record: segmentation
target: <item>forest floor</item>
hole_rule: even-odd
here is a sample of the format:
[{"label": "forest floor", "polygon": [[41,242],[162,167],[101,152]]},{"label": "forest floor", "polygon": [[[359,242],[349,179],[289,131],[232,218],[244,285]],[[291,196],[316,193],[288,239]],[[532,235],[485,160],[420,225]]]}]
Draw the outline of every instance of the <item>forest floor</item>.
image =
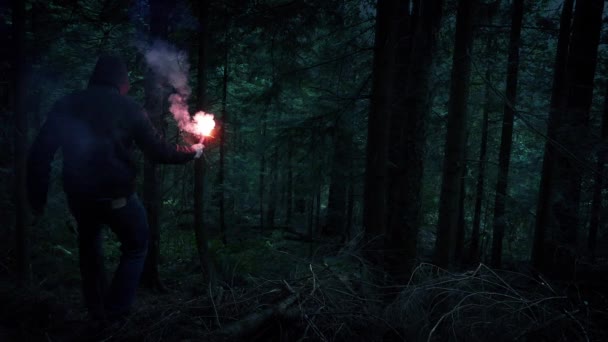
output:
[{"label": "forest floor", "polygon": [[[241,236],[225,245],[212,238],[210,249],[217,280],[210,286],[205,285],[199,270],[191,231],[176,231],[163,235],[161,272],[167,293],[141,288],[134,312],[126,321],[105,326],[90,324],[81,302],[75,245],[69,236],[62,241],[51,240],[34,253],[47,252],[33,260],[34,284],[28,288],[16,288],[9,274],[11,254],[7,248],[0,265],[0,341],[260,341],[604,341],[608,340],[608,288],[602,279],[577,283],[551,281],[526,270],[494,270],[482,264],[456,273],[450,273],[423,262],[417,267],[408,284],[393,286],[375,276],[359,256],[356,245],[339,246],[334,243],[305,242],[293,240],[293,235],[280,230],[261,232],[249,229],[229,236]],[[108,238],[106,245],[109,270],[117,261],[116,243]]]}]

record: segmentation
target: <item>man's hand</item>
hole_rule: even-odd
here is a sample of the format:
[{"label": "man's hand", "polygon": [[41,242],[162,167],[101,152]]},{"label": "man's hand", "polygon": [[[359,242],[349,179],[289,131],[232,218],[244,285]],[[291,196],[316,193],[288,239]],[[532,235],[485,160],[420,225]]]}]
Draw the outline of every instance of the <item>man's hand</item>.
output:
[{"label": "man's hand", "polygon": [[204,146],[204,145],[199,143],[199,144],[192,145],[191,148],[195,150],[196,154],[195,153],[194,159],[196,159],[200,158],[203,152]]}]

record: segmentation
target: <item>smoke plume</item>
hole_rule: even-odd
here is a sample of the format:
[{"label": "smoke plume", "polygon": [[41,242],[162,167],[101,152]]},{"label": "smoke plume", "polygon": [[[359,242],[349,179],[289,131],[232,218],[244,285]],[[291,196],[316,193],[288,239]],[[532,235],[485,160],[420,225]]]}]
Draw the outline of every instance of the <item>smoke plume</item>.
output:
[{"label": "smoke plume", "polygon": [[166,81],[174,88],[175,92],[170,95],[168,99],[170,103],[170,111],[174,117],[180,129],[184,131],[204,136],[209,136],[215,126],[213,115],[203,112],[198,112],[191,118],[188,106],[188,99],[191,94],[191,89],[188,84],[188,75],[189,65],[186,54],[173,46],[165,42],[157,40],[153,44],[146,48],[144,53],[147,64],[156,74]]},{"label": "smoke plume", "polygon": [[188,75],[189,65],[186,54],[173,46],[162,41],[156,40],[145,52],[145,58],[148,65],[155,73],[165,80],[174,88],[175,92],[169,96],[170,110],[178,124],[179,128],[187,131],[191,123],[191,119],[188,108],[188,99],[191,94],[191,89],[188,84]]}]

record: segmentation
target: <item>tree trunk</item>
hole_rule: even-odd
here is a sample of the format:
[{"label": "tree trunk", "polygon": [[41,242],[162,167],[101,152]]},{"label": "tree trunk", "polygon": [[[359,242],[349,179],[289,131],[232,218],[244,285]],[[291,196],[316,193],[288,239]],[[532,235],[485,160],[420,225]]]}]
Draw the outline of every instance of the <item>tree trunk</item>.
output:
[{"label": "tree trunk", "polygon": [[352,174],[352,167],[351,169],[349,179],[350,181],[348,186],[347,203],[346,218],[345,227],[344,244],[352,239],[353,213],[354,209],[354,178]]},{"label": "tree trunk", "polygon": [[276,210],[278,199],[279,186],[278,175],[279,151],[278,146],[279,145],[275,144],[271,157],[270,174],[269,176],[270,182],[269,186],[270,188],[268,199],[266,214],[266,224],[269,228],[269,229],[273,230],[275,226],[275,220]]},{"label": "tree trunk", "polygon": [[315,216],[317,205],[317,193],[319,178],[319,160],[320,156],[316,146],[319,141],[315,141],[316,131],[311,130],[310,135],[310,143],[309,148],[311,159],[310,157],[309,171],[309,184],[312,186],[307,190],[308,202],[308,227],[309,249],[309,257],[312,261],[314,239],[316,231],[316,223]]},{"label": "tree trunk", "polygon": [[350,157],[348,153],[349,150],[347,134],[343,115],[341,115],[335,120],[334,127],[334,132],[333,143],[334,147],[331,170],[327,210],[327,226],[325,233],[330,236],[342,236],[344,232],[346,213],[346,202],[348,166]]},{"label": "tree trunk", "polygon": [[[469,261],[472,263],[478,263],[480,260],[480,237],[481,215],[484,188],[485,170],[487,158],[487,150],[488,130],[489,114],[491,106],[490,73],[491,67],[488,65],[485,76],[486,83],[485,90],[482,124],[482,134],[480,144],[478,174],[476,186],[475,204],[469,256]],[[492,44],[487,44],[489,48]],[[490,48],[486,50],[489,52]]]},{"label": "tree trunk", "polygon": [[[43,78],[38,75],[41,70],[41,58],[47,54],[48,49],[38,44],[32,44],[25,52],[30,56],[30,71],[27,79],[30,96],[28,100],[29,105],[28,110],[31,116],[28,117],[29,121],[28,128],[38,131],[44,121],[44,115],[42,107],[42,100],[47,97],[45,90],[47,89],[43,81]],[[44,3],[40,2],[33,2],[31,6],[29,20],[31,21],[30,25],[32,38],[35,40],[42,38],[46,29],[45,25],[46,7]]]},{"label": "tree trunk", "polygon": [[604,165],[606,161],[606,144],[608,140],[608,83],[605,90],[604,105],[601,130],[601,144],[600,150],[597,155],[597,164],[595,177],[593,197],[590,218],[588,238],[588,248],[591,255],[592,262],[595,262],[595,253],[597,241],[598,227],[599,229],[602,204],[602,192],[604,185],[603,179],[604,175]]},{"label": "tree trunk", "polygon": [[508,176],[512,145],[513,128],[515,109],[519,62],[519,55],[521,31],[524,4],[523,0],[514,0],[512,10],[512,21],[509,46],[509,52],[507,66],[507,74],[504,110],[502,129],[501,142],[499,154],[499,166],[496,189],[493,225],[494,226],[493,233],[491,263],[494,267],[501,268],[502,258],[502,244],[506,225],[505,210],[505,205],[507,194]]},{"label": "tree trunk", "polygon": [[408,233],[413,227],[408,211],[408,202],[417,200],[408,198],[410,188],[407,183],[409,167],[415,168],[420,160],[415,160],[413,165],[408,165],[408,145],[413,143],[412,138],[407,136],[409,111],[411,104],[407,101],[412,99],[408,91],[412,90],[407,84],[415,81],[408,78],[410,70],[410,61],[415,27],[412,23],[419,13],[410,13],[411,4],[409,0],[393,1],[392,13],[401,13],[399,17],[393,19],[396,32],[396,37],[394,49],[389,52],[394,55],[395,62],[393,82],[391,91],[394,96],[391,105],[389,135],[387,172],[389,185],[387,189],[387,232],[385,240],[385,251],[384,260],[387,271],[392,275],[396,282],[401,282],[410,267],[411,253],[407,253]]},{"label": "tree trunk", "polygon": [[16,257],[18,280],[23,285],[29,285],[31,278],[29,243],[28,238],[29,234],[26,186],[26,168],[28,121],[25,99],[26,95],[26,79],[25,75],[26,61],[25,45],[26,41],[25,12],[25,1],[13,0],[12,8],[13,60],[12,59],[14,96],[13,101],[13,107],[15,127],[14,134],[14,168],[15,176],[14,191],[15,209]]},{"label": "tree trunk", "polygon": [[546,231],[551,219],[550,214],[550,202],[552,198],[552,186],[554,174],[556,149],[553,141],[555,138],[555,132],[559,122],[559,112],[563,104],[565,84],[566,66],[568,58],[568,51],[570,43],[570,32],[574,0],[565,0],[563,6],[560,21],[560,27],[554,69],[553,81],[547,132],[548,139],[545,146],[537,206],[534,238],[531,259],[533,265],[539,269],[543,268],[544,263],[544,248]]},{"label": "tree trunk", "polygon": [[[467,166],[465,161],[462,169],[462,173],[460,177],[461,187],[458,212],[458,220],[456,232],[455,250],[454,255],[454,260],[456,264],[460,264],[463,262],[464,250],[465,239],[466,233],[466,215],[465,208],[466,188],[465,177],[467,172],[466,170]],[[466,160],[466,149],[463,159]],[[468,132],[466,137],[465,140],[468,139]]]},{"label": "tree trunk", "polygon": [[[209,283],[213,280],[213,276],[209,261],[208,242],[208,238],[206,232],[204,218],[204,197],[205,163],[205,158],[201,157],[195,161],[194,166],[194,232],[201,270],[205,281]],[[198,45],[197,78],[198,87],[197,90],[197,111],[205,111],[207,108],[207,79],[206,75],[207,55],[209,5],[209,1],[203,0],[199,2],[199,21],[200,29]]]},{"label": "tree trunk", "polygon": [[[340,114],[335,118],[333,130],[333,152],[330,179],[326,218],[326,233],[330,236],[341,236],[343,241],[345,241],[345,231],[348,219],[346,216],[347,206],[347,195],[349,183],[353,179],[349,176],[352,172],[353,136],[353,126],[347,119],[345,113],[356,103],[353,100],[347,107],[343,107]],[[368,87],[369,78],[362,82],[356,94],[358,96]]]},{"label": "tree trunk", "polygon": [[[147,211],[150,233],[149,246],[142,276],[142,283],[146,286],[161,291],[167,291],[160,277],[159,271],[160,253],[160,213],[162,200],[161,187],[161,180],[159,176],[159,167],[149,159],[144,158],[143,201]],[[145,81],[145,102],[144,106],[152,123],[164,139],[165,132],[163,102],[164,95],[162,81],[152,70],[148,69]],[[150,1],[150,39],[166,39],[168,31],[168,19],[171,8],[160,0]]]},{"label": "tree trunk", "polygon": [[293,167],[292,163],[293,155],[293,143],[290,136],[288,139],[287,154],[287,177],[286,202],[285,225],[290,226],[291,224],[293,208]]},{"label": "tree trunk", "polygon": [[[222,99],[222,119],[223,123],[220,127],[220,131],[219,136],[220,136],[219,163],[218,181],[220,194],[219,199],[219,216],[220,234],[223,244],[227,244],[225,217],[225,186],[224,182],[225,166],[225,151],[226,129],[229,120],[226,108],[227,102],[228,63],[228,53],[229,45],[227,32],[225,34],[225,38],[224,65],[223,76]],[[229,30],[226,26],[225,31]]]},{"label": "tree trunk", "polygon": [[[416,261],[417,239],[421,216],[421,197],[424,155],[426,142],[426,122],[430,108],[431,91],[429,86],[437,39],[437,34],[440,27],[443,4],[442,0],[423,1],[417,0],[413,2],[411,16],[402,15],[399,24],[399,36],[396,52],[395,99],[391,118],[390,151],[390,175],[389,201],[390,205],[387,241],[388,256],[387,267],[395,279],[402,280],[406,277]],[[400,1],[401,10],[396,13],[405,13],[410,7],[409,1]]]},{"label": "tree trunk", "polygon": [[313,250],[314,228],[314,210],[316,206],[315,205],[315,196],[313,193],[309,194],[308,205],[308,227],[309,249],[309,258],[312,259],[313,254]]},{"label": "tree trunk", "polygon": [[585,164],[589,157],[589,115],[593,94],[593,84],[597,59],[597,53],[601,30],[604,1],[600,0],[590,0],[588,1],[577,1],[573,24],[571,40],[567,65],[566,86],[567,101],[556,132],[555,139],[568,153],[561,153],[556,156],[556,169],[553,198],[554,202],[550,209],[555,218],[556,224],[552,230],[553,239],[564,258],[551,263],[564,275],[570,276],[574,270],[576,255],[579,218],[579,210],[582,176]]},{"label": "tree trunk", "polygon": [[314,231],[317,235],[320,231],[321,227],[320,216],[321,218],[321,188],[322,184],[321,179],[321,172],[319,172],[318,177],[318,181],[316,185],[315,198],[315,208],[314,223],[315,221],[314,227]]},{"label": "tree trunk", "polygon": [[454,245],[459,213],[459,206],[461,187],[461,177],[464,164],[465,141],[467,122],[467,104],[470,81],[472,34],[472,14],[473,0],[458,0],[458,6],[456,26],[455,45],[452,66],[446,142],[444,156],[442,182],[439,207],[439,214],[434,258],[437,265],[441,267],[449,267],[454,257]]},{"label": "tree trunk", "polygon": [[556,108],[553,126],[556,146],[560,148],[560,153],[554,153],[554,163],[549,185],[550,197],[543,199],[551,201],[547,206],[548,227],[551,233],[551,237],[544,242],[546,255],[553,259],[543,258],[541,268],[555,272],[557,276],[572,277],[575,270],[579,216],[579,210],[582,174],[588,158],[589,144],[589,114],[593,93],[593,85],[601,27],[603,0],[577,1],[574,17],[568,57],[566,67],[565,88],[561,93],[566,102]]},{"label": "tree trunk", "polygon": [[[160,259],[160,200],[160,196],[158,174],[158,166],[146,158],[144,160],[143,202],[147,210],[147,216],[150,232],[148,251],[142,276],[142,282],[145,286],[163,291],[165,289],[160,276],[158,268]],[[153,125],[160,128],[162,119],[157,107],[162,106],[162,88],[157,84],[152,84],[156,77],[151,70],[146,77],[146,99],[145,107]]]},{"label": "tree trunk", "polygon": [[260,144],[259,149],[261,154],[261,158],[259,176],[259,221],[260,229],[262,232],[265,230],[264,209],[264,204],[265,196],[264,198],[265,186],[266,158],[265,150],[266,140],[266,132],[267,128],[266,117],[263,113],[261,118],[262,122],[262,128],[261,133]]},{"label": "tree trunk", "polygon": [[397,16],[395,12],[391,13],[390,0],[378,0],[377,5],[372,80],[372,91],[370,101],[370,110],[368,118],[368,131],[367,138],[363,220],[366,245],[365,255],[371,262],[378,265],[382,264],[382,258],[381,254],[384,248],[384,235],[386,231],[387,197],[387,175],[390,110],[390,92],[393,68],[392,51],[393,35],[391,31],[391,15]]}]

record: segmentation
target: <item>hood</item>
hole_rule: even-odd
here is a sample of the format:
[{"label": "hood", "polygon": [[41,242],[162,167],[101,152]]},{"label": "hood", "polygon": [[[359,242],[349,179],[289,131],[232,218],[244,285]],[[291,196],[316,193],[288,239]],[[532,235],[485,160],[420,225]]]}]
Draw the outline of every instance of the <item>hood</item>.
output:
[{"label": "hood", "polygon": [[120,57],[106,55],[108,56],[100,56],[97,62],[89,81],[89,85],[106,85],[113,86],[119,89],[124,85],[128,83],[128,73],[126,65]]}]

